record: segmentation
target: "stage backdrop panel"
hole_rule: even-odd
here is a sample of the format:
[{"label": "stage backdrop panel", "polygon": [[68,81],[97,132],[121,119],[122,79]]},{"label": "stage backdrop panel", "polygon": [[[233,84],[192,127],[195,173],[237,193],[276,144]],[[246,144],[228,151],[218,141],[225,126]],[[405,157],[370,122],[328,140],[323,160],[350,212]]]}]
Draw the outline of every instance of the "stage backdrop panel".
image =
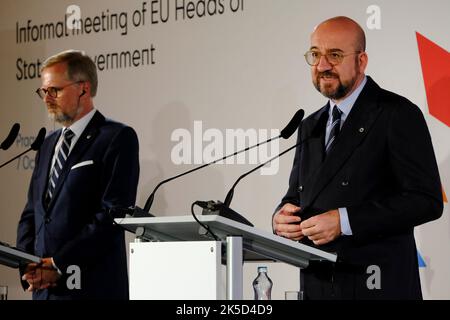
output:
[{"label": "stage backdrop panel", "polygon": [[[327,101],[311,85],[309,66],[305,63],[303,53],[309,49],[309,37],[314,25],[332,16],[347,15],[359,22],[367,34],[369,65],[367,72],[382,86],[405,96],[421,108],[430,129],[442,179],[443,191],[450,192],[449,101],[449,23],[450,2],[446,0],[412,1],[370,1],[236,0],[76,1],[59,1],[3,0],[0,16],[1,61],[0,90],[2,101],[0,120],[0,140],[5,137],[13,123],[19,122],[22,127],[19,136],[10,150],[0,152],[0,160],[4,161],[29,147],[39,129],[43,126],[50,130],[58,127],[47,118],[45,107],[34,92],[40,84],[38,68],[46,57],[66,49],[82,49],[94,58],[99,71],[99,90],[94,104],[103,114],[133,126],[139,135],[141,171],[137,203],[142,207],[156,184],[162,180],[236,150],[242,146],[278,134],[298,109],[303,108],[308,116]],[[291,139],[270,145],[259,150],[168,183],[157,192],[151,212],[158,216],[189,214],[191,203],[196,200],[222,200],[237,177],[257,164],[295,143],[295,134]],[[290,153],[249,176],[237,186],[231,207],[262,229],[271,231],[271,214],[287,188],[294,153]],[[450,222],[447,202],[442,219],[416,228],[424,297],[430,299],[450,299]],[[34,164],[34,153],[30,153],[0,171],[0,240],[14,244],[17,224],[26,199],[28,184]],[[274,282],[273,298],[284,299],[285,290],[298,290],[299,276],[296,268],[280,264],[269,264],[269,275]],[[21,289],[16,270],[0,267],[0,284],[9,286],[11,299],[30,299]],[[258,265],[248,263],[244,270],[244,297],[251,299],[253,295],[251,284]],[[82,24],[73,24],[80,17]]]}]

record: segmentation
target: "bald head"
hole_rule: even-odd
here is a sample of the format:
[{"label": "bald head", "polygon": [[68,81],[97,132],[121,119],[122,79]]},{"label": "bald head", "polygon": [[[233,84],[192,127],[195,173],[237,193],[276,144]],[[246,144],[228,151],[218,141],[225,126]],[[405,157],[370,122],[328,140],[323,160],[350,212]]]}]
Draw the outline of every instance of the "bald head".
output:
[{"label": "bald head", "polygon": [[321,23],[315,27],[312,36],[317,33],[328,32],[339,33],[346,37],[348,41],[350,41],[355,51],[365,52],[366,46],[366,40],[364,31],[359,24],[355,21],[347,17],[343,16],[338,16],[326,20]]},{"label": "bald head", "polygon": [[337,103],[350,95],[359,85],[363,80],[365,76],[365,71],[368,61],[368,57],[365,51],[365,35],[363,30],[360,25],[353,20],[347,17],[339,16],[327,20],[316,26],[311,36],[310,55],[305,57],[311,66],[311,71],[313,82],[317,90],[327,97],[334,100]]}]

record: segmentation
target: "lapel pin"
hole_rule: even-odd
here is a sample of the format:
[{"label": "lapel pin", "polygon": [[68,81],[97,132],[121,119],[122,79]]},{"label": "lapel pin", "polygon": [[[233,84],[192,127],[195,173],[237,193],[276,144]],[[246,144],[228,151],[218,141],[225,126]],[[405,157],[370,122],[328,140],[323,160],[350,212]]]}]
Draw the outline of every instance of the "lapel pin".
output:
[{"label": "lapel pin", "polygon": [[91,135],[89,135],[85,138],[90,139],[91,137]]},{"label": "lapel pin", "polygon": [[362,126],[359,130],[360,133],[363,133],[365,130]]}]

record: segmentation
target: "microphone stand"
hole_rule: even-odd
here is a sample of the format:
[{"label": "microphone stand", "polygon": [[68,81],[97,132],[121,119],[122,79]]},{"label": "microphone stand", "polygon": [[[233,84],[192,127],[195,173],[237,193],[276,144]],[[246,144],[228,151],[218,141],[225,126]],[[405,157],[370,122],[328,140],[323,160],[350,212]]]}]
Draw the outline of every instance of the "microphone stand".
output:
[{"label": "microphone stand", "polygon": [[32,150],[36,151],[37,150],[40,148],[45,138],[46,130],[45,128],[41,128],[35,140],[28,149],[6,162],[1,165],[0,164],[0,168],[4,167],[5,166],[23,155]]},{"label": "microphone stand", "polygon": [[296,144],[285,150],[276,156],[271,158],[263,163],[257,166],[251,170],[240,176],[229,191],[225,199],[224,203],[217,201],[197,201],[192,204],[197,205],[204,209],[202,213],[204,215],[217,215],[225,217],[230,219],[253,227],[254,225],[240,214],[233,210],[229,207],[233,196],[236,185],[244,178],[248,175],[259,169],[272,161],[290,151],[298,146],[304,142],[302,140]]},{"label": "microphone stand", "polygon": [[201,169],[210,165],[224,160],[232,156],[235,156],[243,152],[245,152],[251,149],[258,147],[263,144],[268,143],[281,137],[281,135],[279,135],[279,136],[271,138],[263,142],[261,142],[257,144],[225,156],[221,158],[192,169],[162,181],[156,186],[146,202],[143,210],[147,212],[149,212],[151,206],[153,202],[155,193],[159,188],[162,185],[168,182],[183,176]]},{"label": "microphone stand", "polygon": [[224,206],[229,207],[231,203],[234,194],[234,190],[237,184],[244,178],[250,174],[264,166],[279,157],[280,157],[295,148],[303,142],[301,141],[296,144],[290,147],[282,152],[276,156],[271,158],[265,162],[257,166],[251,170],[240,176],[233,185],[232,187],[227,194],[227,195],[224,201]]},{"label": "microphone stand", "polygon": [[167,179],[161,182],[155,187],[153,191],[150,195],[145,204],[144,209],[137,207],[139,211],[149,212],[151,206],[153,202],[155,193],[160,186],[170,181],[178,178],[201,169],[210,165],[226,159],[232,156],[235,156],[241,153],[260,146],[267,143],[280,138],[287,139],[296,131],[301,122],[303,118],[305,113],[303,109],[299,109],[294,115],[284,129],[280,133],[277,137],[273,137],[263,142],[260,142],[255,145],[248,147],[244,149],[225,156],[220,159],[217,159],[211,162],[190,170],[175,176]]}]

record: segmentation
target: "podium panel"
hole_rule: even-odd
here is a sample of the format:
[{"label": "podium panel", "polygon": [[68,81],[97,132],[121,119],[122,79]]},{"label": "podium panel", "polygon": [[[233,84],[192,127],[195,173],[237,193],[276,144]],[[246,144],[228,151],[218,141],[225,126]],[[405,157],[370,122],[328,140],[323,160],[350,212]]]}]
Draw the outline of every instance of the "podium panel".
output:
[{"label": "podium panel", "polygon": [[223,299],[224,291],[221,287],[220,277],[221,273],[221,243],[216,241],[177,241],[173,242],[140,242],[130,243],[130,259],[129,284],[131,300],[214,300]]},{"label": "podium panel", "polygon": [[[203,227],[191,216],[123,218],[114,220],[125,229],[136,234],[136,239],[150,242],[135,242],[130,244],[130,299],[223,299],[220,286],[221,264],[224,259],[227,268],[226,300],[241,300],[243,296],[243,263],[249,261],[278,261],[302,268],[306,268],[311,260],[324,260],[336,262],[338,255],[302,244],[217,215],[203,215],[196,218],[203,223]],[[212,238],[219,240],[212,242]],[[208,228],[208,233],[204,226]]]}]

